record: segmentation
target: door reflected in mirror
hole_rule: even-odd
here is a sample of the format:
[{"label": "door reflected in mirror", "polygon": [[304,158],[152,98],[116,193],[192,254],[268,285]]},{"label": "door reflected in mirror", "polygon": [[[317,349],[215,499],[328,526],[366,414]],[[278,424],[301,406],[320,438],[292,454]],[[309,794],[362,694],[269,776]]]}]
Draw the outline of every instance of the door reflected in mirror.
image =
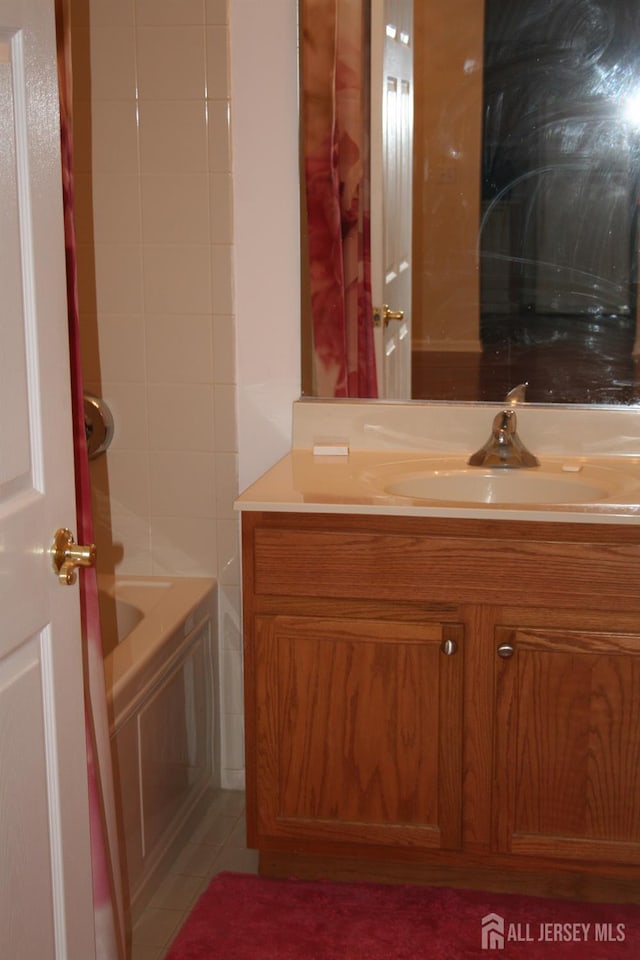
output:
[{"label": "door reflected in mirror", "polygon": [[[312,396],[390,396],[381,364],[368,379],[359,367],[373,357],[373,313],[384,305],[383,284],[408,263],[411,280],[407,319],[411,342],[411,397],[424,400],[499,401],[516,382],[529,381],[527,400],[538,403],[635,404],[640,401],[639,339],[636,334],[638,287],[638,204],[640,185],[640,8],[629,0],[451,0],[446,6],[434,0],[411,3],[388,0],[300,0],[302,101],[303,391]],[[368,125],[359,142],[345,135],[333,143],[329,168],[350,202],[336,216],[357,211],[363,229],[356,242],[360,259],[351,276],[365,281],[363,292],[348,285],[325,300],[317,295],[317,279],[347,275],[334,246],[320,267],[316,208],[319,168],[310,166],[305,132],[319,133],[317,106],[327,112],[331,99],[305,84],[305,64],[317,64],[331,25],[343,24],[342,3],[351,7],[353,35],[342,41],[350,55],[358,47],[362,89],[338,57],[336,75],[349,92],[351,110]],[[391,36],[413,53],[413,76],[404,87],[381,72],[385,44]],[[355,341],[332,328],[341,297],[357,299]],[[412,190],[390,189],[383,166],[392,157],[394,170],[410,169]],[[327,348],[327,329],[335,338],[330,349],[352,351],[341,375],[335,374],[338,362]],[[399,223],[411,225],[407,250],[390,239]],[[342,175],[347,144],[350,167],[358,176]],[[343,222],[334,224],[343,238],[348,235]],[[384,124],[394,116],[391,134]]]}]

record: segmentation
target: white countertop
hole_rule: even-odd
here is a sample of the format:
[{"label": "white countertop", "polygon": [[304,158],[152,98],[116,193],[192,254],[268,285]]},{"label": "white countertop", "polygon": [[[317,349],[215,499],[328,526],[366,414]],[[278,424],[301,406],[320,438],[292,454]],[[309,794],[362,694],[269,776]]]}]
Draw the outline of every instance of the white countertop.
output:
[{"label": "white countertop", "polygon": [[385,490],[390,478],[434,469],[463,468],[466,460],[460,457],[401,450],[353,450],[342,456],[315,455],[311,450],[294,449],[241,494],[235,504],[237,510],[247,511],[381,514],[385,515],[593,523],[640,523],[640,457],[540,457],[540,468],[524,468],[517,473],[540,469],[546,473],[579,476],[589,470],[615,471],[615,492],[605,500],[578,504],[473,503],[432,501],[390,494]]}]

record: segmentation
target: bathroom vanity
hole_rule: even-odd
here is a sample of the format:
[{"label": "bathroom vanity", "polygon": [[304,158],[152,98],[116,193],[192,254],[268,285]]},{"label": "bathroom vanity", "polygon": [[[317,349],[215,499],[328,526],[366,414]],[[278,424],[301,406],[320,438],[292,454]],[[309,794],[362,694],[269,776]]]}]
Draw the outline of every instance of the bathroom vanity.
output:
[{"label": "bathroom vanity", "polygon": [[[627,503],[525,505],[441,503],[385,495],[377,483],[395,463],[416,476],[415,457],[425,472],[425,456],[357,452],[327,457],[296,449],[242,496],[246,742],[248,843],[260,851],[260,870],[265,874],[423,882],[588,899],[640,901],[640,522],[627,482],[640,484],[636,459],[625,460]],[[575,456],[560,464],[577,473],[590,464]]]}]

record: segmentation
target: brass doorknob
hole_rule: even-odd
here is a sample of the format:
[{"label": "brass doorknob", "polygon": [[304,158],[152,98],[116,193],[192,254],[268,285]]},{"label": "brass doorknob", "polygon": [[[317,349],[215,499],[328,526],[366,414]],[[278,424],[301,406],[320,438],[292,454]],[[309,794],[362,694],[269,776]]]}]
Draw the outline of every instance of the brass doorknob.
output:
[{"label": "brass doorknob", "polygon": [[72,585],[76,580],[76,567],[90,567],[95,565],[96,559],[96,548],[95,544],[85,546],[76,544],[71,531],[66,528],[61,528],[56,531],[54,539],[49,551],[51,556],[53,569],[62,585]]},{"label": "brass doorknob", "polygon": [[378,326],[382,324],[386,327],[391,320],[395,320],[400,321],[404,319],[404,310],[399,310],[395,311],[390,309],[386,303],[383,307],[374,307],[374,325]]}]

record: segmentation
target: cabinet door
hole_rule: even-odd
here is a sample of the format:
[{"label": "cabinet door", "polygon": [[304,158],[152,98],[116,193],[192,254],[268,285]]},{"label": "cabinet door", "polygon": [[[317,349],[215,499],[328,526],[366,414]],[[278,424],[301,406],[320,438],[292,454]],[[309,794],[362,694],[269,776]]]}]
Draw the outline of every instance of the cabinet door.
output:
[{"label": "cabinet door", "polygon": [[496,653],[497,685],[495,796],[495,841],[498,851],[574,860],[640,864],[640,636],[619,633],[500,627],[496,633],[496,644],[505,660]]},{"label": "cabinet door", "polygon": [[372,620],[318,618],[298,616],[256,617],[252,687],[255,682],[255,759],[258,845],[265,836],[328,843],[372,844],[411,848],[458,848],[461,834],[462,720],[462,627]]}]

